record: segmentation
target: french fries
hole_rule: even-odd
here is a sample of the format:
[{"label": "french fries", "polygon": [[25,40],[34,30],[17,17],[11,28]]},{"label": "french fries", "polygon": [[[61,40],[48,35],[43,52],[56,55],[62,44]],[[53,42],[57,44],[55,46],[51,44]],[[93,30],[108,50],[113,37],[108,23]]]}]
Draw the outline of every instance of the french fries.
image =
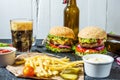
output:
[{"label": "french fries", "polygon": [[52,57],[45,55],[42,56],[38,55],[36,56],[30,57],[25,59],[25,66],[30,66],[34,68],[35,75],[38,77],[45,77],[43,78],[48,77],[46,78],[53,76],[59,75],[59,73],[68,68],[69,68],[79,65],[83,63],[83,61],[76,61],[70,62],[70,59],[66,57],[58,59],[59,58]]}]

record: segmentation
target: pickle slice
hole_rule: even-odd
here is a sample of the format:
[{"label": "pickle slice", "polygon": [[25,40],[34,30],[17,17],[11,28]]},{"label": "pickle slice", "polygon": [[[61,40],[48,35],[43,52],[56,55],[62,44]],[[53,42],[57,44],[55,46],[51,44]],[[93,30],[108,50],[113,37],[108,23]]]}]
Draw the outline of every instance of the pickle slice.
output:
[{"label": "pickle slice", "polygon": [[78,75],[74,74],[60,74],[61,77],[66,80],[77,80],[78,79]]},{"label": "pickle slice", "polygon": [[63,73],[72,74],[80,74],[78,73],[82,70],[79,68],[69,68],[65,70],[61,73],[65,74]]}]

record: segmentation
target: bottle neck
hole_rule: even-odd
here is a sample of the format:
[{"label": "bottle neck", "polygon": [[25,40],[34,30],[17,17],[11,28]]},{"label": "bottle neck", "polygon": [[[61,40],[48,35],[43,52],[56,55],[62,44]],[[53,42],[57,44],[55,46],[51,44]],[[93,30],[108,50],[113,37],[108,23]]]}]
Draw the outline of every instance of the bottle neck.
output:
[{"label": "bottle neck", "polygon": [[68,0],[67,5],[70,6],[76,6],[76,0]]}]

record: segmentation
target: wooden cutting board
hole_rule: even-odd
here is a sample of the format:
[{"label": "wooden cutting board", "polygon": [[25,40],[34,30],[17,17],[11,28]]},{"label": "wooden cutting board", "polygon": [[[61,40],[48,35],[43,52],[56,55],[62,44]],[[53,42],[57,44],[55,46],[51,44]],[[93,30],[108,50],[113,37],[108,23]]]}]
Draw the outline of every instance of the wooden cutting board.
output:
[{"label": "wooden cutting board", "polygon": [[[44,78],[34,77],[27,77],[23,76],[23,71],[24,65],[16,65],[18,66],[12,65],[8,65],[6,68],[6,69],[16,76],[19,77],[25,78],[38,79],[47,79],[48,80],[48,78]],[[33,56],[37,55],[41,55],[41,56],[46,54],[40,53],[29,53],[27,54],[22,54],[17,56],[16,59],[21,59]],[[80,66],[82,70],[82,71],[79,75],[79,76],[78,80],[84,80],[84,71],[83,66],[84,65]],[[65,80],[63,79],[59,76],[53,76],[55,77],[51,77],[51,79],[56,80]]]}]

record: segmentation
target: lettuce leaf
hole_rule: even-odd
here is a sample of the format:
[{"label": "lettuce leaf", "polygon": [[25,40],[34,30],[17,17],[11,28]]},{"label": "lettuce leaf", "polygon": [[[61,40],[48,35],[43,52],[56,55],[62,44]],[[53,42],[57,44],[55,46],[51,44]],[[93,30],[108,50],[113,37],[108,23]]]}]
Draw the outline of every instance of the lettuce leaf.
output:
[{"label": "lettuce leaf", "polygon": [[4,43],[0,43],[0,47],[6,47],[10,46],[10,44]]},{"label": "lettuce leaf", "polygon": [[97,39],[91,39],[83,38],[79,38],[79,42],[84,43],[96,43],[97,41]]}]

